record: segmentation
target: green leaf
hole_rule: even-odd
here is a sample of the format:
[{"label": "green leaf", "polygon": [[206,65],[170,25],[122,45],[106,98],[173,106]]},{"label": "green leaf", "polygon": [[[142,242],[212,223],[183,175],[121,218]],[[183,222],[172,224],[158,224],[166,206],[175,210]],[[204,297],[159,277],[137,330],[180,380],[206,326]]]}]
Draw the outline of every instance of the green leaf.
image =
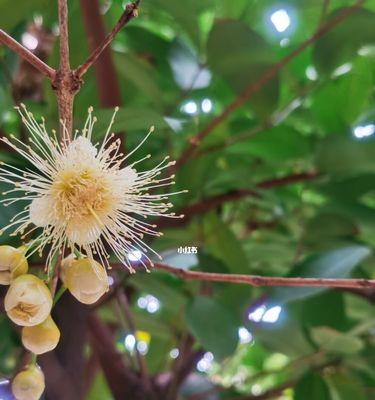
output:
[{"label": "green leaf", "polygon": [[272,324],[264,322],[258,323],[248,322],[249,330],[253,333],[255,340],[260,342],[268,351],[282,353],[290,357],[297,357],[309,354],[313,351],[313,347],[308,340],[298,320],[294,319],[287,309],[283,308],[283,311],[278,320],[277,323]]},{"label": "green leaf", "polygon": [[[134,274],[131,279],[132,285],[142,292],[147,294],[151,294],[158,298],[161,303],[162,308],[170,310],[173,312],[180,312],[183,308],[185,306],[186,300],[185,296],[176,288],[172,285],[167,283],[162,280],[163,277],[156,274],[150,274],[146,277],[142,274]],[[173,298],[173,302],[169,301]]]},{"label": "green leaf", "polygon": [[153,101],[157,105],[162,105],[162,93],[157,84],[154,75],[154,69],[145,61],[129,53],[125,54],[117,53],[115,60],[116,62],[117,70],[122,78],[129,82],[133,83],[137,90]]},{"label": "green leaf", "polygon": [[315,373],[308,373],[299,381],[295,389],[294,400],[331,400],[329,389],[325,381],[321,378],[319,374]]},{"label": "green leaf", "polygon": [[189,328],[200,343],[205,349],[212,352],[217,359],[222,359],[232,354],[237,347],[238,335],[236,321],[229,309],[228,309],[213,299],[200,296],[195,298],[188,306],[186,310],[186,320]]},{"label": "green leaf", "polygon": [[111,392],[108,386],[105,378],[102,372],[99,372],[96,376],[90,390],[87,395],[87,400],[112,400],[113,398],[111,394]]},{"label": "green leaf", "polygon": [[194,0],[185,0],[183,4],[174,0],[155,0],[151,6],[155,9],[161,9],[165,12],[169,13],[175,23],[186,32],[197,47],[199,48],[201,40],[201,36],[198,21],[198,17],[208,6],[212,0],[203,0],[198,2]]},{"label": "green leaf", "polygon": [[322,129],[329,133],[340,133],[356,121],[363,111],[371,98],[373,77],[372,79],[371,60],[362,56],[353,63],[351,71],[340,77],[334,80],[330,80],[317,91],[312,98],[313,101],[311,109]]},{"label": "green leaf", "polygon": [[[252,30],[243,22],[232,20],[221,20],[216,22],[209,36],[207,47],[207,53],[208,63],[212,70],[222,76],[238,94],[251,83],[257,80],[262,73],[272,64],[275,58],[271,48],[261,36]],[[251,103],[258,115],[263,118],[269,115],[277,105],[279,93],[279,82],[278,75],[277,75],[265,85],[260,92],[252,96]]]},{"label": "green leaf", "polygon": [[285,126],[277,126],[266,131],[244,142],[239,143],[230,147],[229,151],[241,154],[253,155],[268,161],[285,161],[285,160],[301,158],[308,155],[311,150],[310,141],[306,136],[301,135],[301,133],[291,127]]},{"label": "green leaf", "polygon": [[154,338],[162,339],[166,340],[170,340],[171,335],[170,326],[166,323],[163,322],[154,315],[138,312],[133,312],[133,317],[134,323],[138,330],[149,332],[152,336]]},{"label": "green leaf", "polygon": [[[126,131],[143,131],[147,133],[151,126],[155,126],[155,130],[166,128],[167,125],[162,116],[153,110],[147,108],[125,107],[121,107],[118,112],[113,127],[113,131],[117,132]],[[95,112],[98,118],[98,123],[95,129],[95,132],[101,132],[101,137],[107,128],[114,110],[103,110],[103,109]]]},{"label": "green leaf", "polygon": [[319,348],[330,352],[342,354],[355,354],[362,350],[363,346],[363,342],[359,338],[352,336],[348,334],[344,334],[335,330],[331,328],[325,327],[317,327],[312,329],[311,335],[314,341],[319,347]]},{"label": "green leaf", "polygon": [[[370,249],[364,246],[355,245],[324,252],[309,258],[301,264],[296,266],[291,272],[290,276],[328,278],[345,278],[349,276],[353,269],[357,266],[366,258],[371,254]],[[272,301],[278,303],[292,301],[314,295],[325,290],[324,288],[302,288],[293,288],[293,291],[289,288],[277,288],[272,291]]]},{"label": "green leaf", "polygon": [[369,398],[366,396],[364,388],[361,382],[358,381],[355,376],[348,374],[344,372],[340,372],[330,375],[327,380],[332,392],[332,400],[365,400]]},{"label": "green leaf", "polygon": [[50,9],[51,2],[48,0],[29,0],[23,3],[22,6],[14,7],[14,2],[11,0],[0,0],[0,8],[1,12],[0,17],[0,25],[2,29],[7,30],[13,29],[15,25],[22,21],[30,18],[32,14],[38,11],[41,12]]},{"label": "green leaf", "polygon": [[335,199],[336,202],[341,200],[346,202],[355,200],[372,191],[374,186],[375,178],[375,174],[367,173],[369,174],[363,174],[352,177],[345,177],[338,179],[332,179],[329,181],[319,185],[319,190],[325,194]]},{"label": "green leaf", "polygon": [[[310,245],[322,246],[320,248],[327,246],[332,246],[332,243],[339,243],[341,239],[343,241],[355,235],[357,231],[357,227],[352,219],[338,212],[328,212],[323,210],[322,212],[317,214],[314,218],[309,221],[306,228],[304,238],[304,242]],[[324,230],[322,230],[322,225],[326,226]]]},{"label": "green leaf", "polygon": [[[348,317],[347,319],[345,311],[344,297],[342,293],[337,291],[327,291],[318,295],[305,299],[299,303],[292,303],[297,308],[299,308],[298,317],[302,324],[308,328],[320,326],[325,326],[340,330],[347,329],[349,324]],[[325,312],[322,312],[323,308]]]},{"label": "green leaf", "polygon": [[[149,345],[148,352],[146,356],[147,367],[149,374],[156,374],[165,369],[167,363],[174,361],[169,358],[169,353],[171,349],[171,335],[162,338],[159,334],[155,335],[153,334]],[[148,332],[152,333],[155,331],[150,331]]]},{"label": "green leaf", "polygon": [[227,224],[220,220],[216,214],[212,213],[206,216],[203,222],[206,248],[208,252],[222,261],[228,266],[230,272],[235,273],[244,272],[249,268],[246,254],[243,249],[241,243],[230,229]]},{"label": "green leaf", "polygon": [[[375,31],[373,28],[375,14],[369,10],[363,9],[359,9],[349,15],[329,32],[317,41],[313,53],[313,59],[318,70],[322,73],[330,73],[339,66],[349,61],[356,56],[358,50],[363,46],[375,43]],[[334,14],[336,15],[343,11],[337,9]]]},{"label": "green leaf", "polygon": [[356,140],[355,138],[341,135],[330,135],[324,140],[322,140],[317,150],[316,157],[316,163],[320,171],[339,175],[360,173],[375,172],[375,165],[374,161],[375,157],[375,140]]}]

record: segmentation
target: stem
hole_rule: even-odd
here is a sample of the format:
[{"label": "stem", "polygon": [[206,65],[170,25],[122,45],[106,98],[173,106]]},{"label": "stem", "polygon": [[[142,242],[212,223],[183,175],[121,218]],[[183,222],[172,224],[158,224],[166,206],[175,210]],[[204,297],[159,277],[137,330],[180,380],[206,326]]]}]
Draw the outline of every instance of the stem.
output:
[{"label": "stem", "polygon": [[[132,316],[129,303],[126,295],[123,291],[119,291],[117,295],[118,305],[119,303],[120,308],[124,315],[126,322],[127,326],[132,334],[135,336],[136,328]],[[140,372],[141,378],[145,387],[151,392],[151,383],[148,376],[147,372],[147,368],[144,357],[138,350],[137,346],[135,346],[135,351]]]},{"label": "stem", "polygon": [[329,6],[330,0],[323,0],[322,7],[321,15],[320,17],[319,26],[321,26],[325,19],[327,15],[329,8]]},{"label": "stem", "polygon": [[266,70],[257,80],[246,87],[244,91],[237,96],[223,111],[221,114],[216,117],[201,131],[190,139],[190,143],[177,161],[173,169],[176,170],[186,163],[193,155],[196,149],[203,139],[213,131],[218,126],[227,119],[232,112],[241,106],[255,94],[261,90],[267,82],[271,79],[292,60],[308,47],[331,30],[339,23],[359,8],[364,2],[364,0],[357,0],[353,6],[347,7],[318,29],[312,36],[302,43],[294,50],[275,64]]},{"label": "stem", "polygon": [[63,285],[59,288],[59,289],[55,295],[53,299],[53,306],[55,306],[58,301],[64,293],[65,292],[67,288]]},{"label": "stem", "polygon": [[[113,108],[120,105],[121,101],[120,87],[110,48],[108,47],[102,49],[102,53],[93,67],[96,80],[100,106],[104,108]],[[106,38],[106,30],[102,15],[100,13],[100,7],[99,0],[80,0],[80,3],[82,15],[90,52],[94,53],[102,44]]]},{"label": "stem", "polygon": [[61,126],[60,133],[62,141],[65,145],[70,142],[72,133],[73,115],[73,106],[74,96],[80,85],[80,83],[70,69],[69,54],[68,25],[68,19],[67,0],[58,0],[58,13],[60,37],[60,59],[59,70],[57,71],[56,78],[53,85],[56,91]]},{"label": "stem", "polygon": [[37,359],[37,355],[35,353],[31,353],[30,361],[30,365],[36,365]]},{"label": "stem", "polygon": [[177,211],[176,214],[184,215],[184,218],[180,219],[171,219],[161,218],[156,221],[156,225],[160,228],[179,226],[188,222],[196,215],[202,214],[210,210],[214,209],[227,202],[238,201],[250,196],[259,196],[257,189],[266,190],[285,185],[308,181],[316,179],[319,175],[313,171],[305,171],[307,172],[297,173],[278,178],[263,181],[255,184],[254,189],[240,189],[210,197],[197,202],[182,208]]},{"label": "stem", "polygon": [[173,267],[159,263],[155,263],[155,269],[167,272],[176,276],[184,280],[192,280],[216,282],[228,282],[238,284],[247,284],[255,287],[264,286],[268,287],[272,286],[289,287],[317,287],[340,288],[355,288],[360,289],[375,288],[375,280],[365,279],[346,279],[324,278],[283,277],[268,277],[252,275],[236,274],[213,273],[194,271],[189,271]]},{"label": "stem", "polygon": [[[120,87],[116,69],[113,61],[110,47],[106,47],[102,52],[96,63],[93,66],[96,81],[100,107],[107,108],[114,108],[121,105],[121,98]],[[106,37],[106,30],[102,15],[100,13],[100,7],[99,0],[80,0],[80,5],[89,48],[90,52],[94,52],[104,41]],[[123,154],[126,154],[124,135],[124,131],[120,134],[116,134],[114,140],[120,139],[120,149]]]},{"label": "stem", "polygon": [[101,54],[110,44],[118,32],[132,19],[137,16],[137,11],[140,1],[141,0],[136,0],[135,2],[127,5],[126,6],[125,10],[112,30],[105,38],[101,44],[92,52],[85,62],[78,67],[75,72],[78,78],[83,78],[82,77],[96,60],[98,59]]},{"label": "stem", "polygon": [[0,43],[1,43],[16,53],[22,58],[29,62],[32,65],[41,73],[51,80],[55,78],[56,71],[45,63],[35,55],[6,33],[4,30],[0,29]]},{"label": "stem", "polygon": [[125,365],[121,354],[116,349],[112,332],[109,328],[95,313],[91,313],[88,320],[89,334],[92,349],[97,355],[107,381],[109,387],[115,400],[134,399],[144,399],[148,398],[146,391],[135,372]]},{"label": "stem", "polygon": [[67,0],[58,0],[58,15],[59,21],[60,43],[60,64],[59,68],[62,73],[66,74],[70,73],[69,51],[68,28],[68,17],[67,4]]}]

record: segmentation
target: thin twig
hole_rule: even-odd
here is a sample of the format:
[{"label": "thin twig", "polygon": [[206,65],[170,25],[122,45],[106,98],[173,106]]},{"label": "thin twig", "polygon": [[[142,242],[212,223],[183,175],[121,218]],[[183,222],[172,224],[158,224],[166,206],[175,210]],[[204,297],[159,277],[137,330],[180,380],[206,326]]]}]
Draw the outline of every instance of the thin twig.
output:
[{"label": "thin twig", "polygon": [[[107,46],[93,66],[99,100],[100,107],[105,108],[114,108],[121,105],[121,97],[120,86],[117,72],[112,58],[111,49]],[[95,51],[106,38],[106,29],[103,18],[100,12],[100,5],[99,0],[80,0],[80,6],[87,38],[90,53]],[[124,131],[115,135],[114,140],[120,138],[120,151],[126,155]]]},{"label": "thin twig", "polygon": [[182,154],[175,165],[173,170],[176,170],[186,163],[193,155],[197,147],[205,137],[211,133],[214,129],[227,119],[234,110],[241,106],[253,95],[261,90],[267,82],[271,79],[292,60],[308,47],[328,32],[348,16],[357,10],[364,2],[364,0],[357,0],[355,4],[344,9],[325,24],[320,27],[314,34],[294,50],[278,62],[266,70],[258,79],[258,80],[252,83],[241,93],[225,108],[221,114],[216,117],[200,132],[190,139],[190,143],[186,149]]},{"label": "thin twig", "polygon": [[116,349],[112,333],[108,327],[95,313],[91,313],[88,319],[89,337],[92,349],[97,355],[113,397],[117,400],[130,399],[134,398],[134,392],[141,398],[147,398],[147,394],[137,375],[125,364],[121,355]]},{"label": "thin twig", "polygon": [[52,81],[55,77],[56,71],[45,63],[39,58],[6,33],[4,30],[0,29],[0,43],[1,43],[16,53],[22,58],[29,62],[33,66],[44,75]]},{"label": "thin twig", "polygon": [[127,5],[123,13],[118,21],[110,33],[106,37],[102,43],[93,51],[86,61],[75,70],[75,74],[80,78],[85,74],[90,67],[98,58],[101,54],[110,44],[118,32],[132,19],[137,16],[137,11],[140,1],[141,0],[136,0],[136,1]]},{"label": "thin twig", "polygon": [[[131,312],[129,303],[127,297],[124,292],[120,290],[117,294],[117,299],[122,312],[125,318],[127,326],[132,334],[135,335],[136,329]],[[147,371],[147,367],[143,355],[139,351],[137,347],[135,347],[135,351],[142,381],[145,386],[151,391],[151,384],[148,375]]]},{"label": "thin twig", "polygon": [[[298,382],[298,379],[292,379],[284,382],[277,386],[268,390],[262,394],[258,395],[246,395],[238,397],[234,397],[227,400],[266,400],[278,398],[282,395],[285,390],[289,388],[295,387]],[[325,368],[330,367],[336,368],[341,364],[341,360],[339,358],[335,358],[335,359],[327,361],[319,365],[312,367],[310,371],[317,373],[321,373]]]},{"label": "thin twig", "polygon": [[216,208],[227,202],[239,201],[240,200],[250,196],[260,196],[256,189],[262,189],[264,190],[295,183],[317,179],[318,175],[316,172],[312,171],[292,174],[284,177],[272,179],[260,182],[254,186],[254,189],[241,189],[235,190],[222,194],[203,199],[195,203],[182,208],[177,211],[176,214],[184,215],[184,218],[178,219],[172,219],[160,218],[155,223],[161,228],[180,226],[181,224],[185,224],[191,220],[195,216]]},{"label": "thin twig", "polygon": [[238,284],[245,284],[256,287],[266,286],[267,287],[273,286],[288,287],[317,287],[340,288],[353,288],[360,289],[375,288],[375,280],[365,279],[351,279],[321,278],[287,277],[270,277],[251,275],[235,274],[212,273],[196,271],[190,271],[172,267],[161,263],[155,263],[155,269],[167,272],[176,276],[184,280],[192,280],[216,282],[226,282]]},{"label": "thin twig", "polygon": [[326,18],[329,8],[329,6],[330,0],[323,0],[322,7],[321,15],[320,16],[318,30],[319,28],[319,26],[321,26]]},{"label": "thin twig", "polygon": [[167,387],[166,386],[165,400],[173,400],[177,397],[180,387],[186,379],[196,365],[198,361],[203,357],[204,351],[202,348],[194,349],[194,337],[189,333],[185,333],[181,341],[180,352],[179,357],[175,361],[172,368],[172,372],[171,379]]},{"label": "thin twig", "polygon": [[203,149],[195,153],[195,158],[203,156],[209,153],[225,149],[237,143],[251,138],[256,135],[274,127],[283,122],[294,110],[298,109],[301,104],[303,104],[303,99],[315,89],[319,85],[315,84],[302,89],[299,94],[295,97],[285,106],[281,109],[279,109],[274,112],[263,122],[235,135],[231,136],[224,141]]}]

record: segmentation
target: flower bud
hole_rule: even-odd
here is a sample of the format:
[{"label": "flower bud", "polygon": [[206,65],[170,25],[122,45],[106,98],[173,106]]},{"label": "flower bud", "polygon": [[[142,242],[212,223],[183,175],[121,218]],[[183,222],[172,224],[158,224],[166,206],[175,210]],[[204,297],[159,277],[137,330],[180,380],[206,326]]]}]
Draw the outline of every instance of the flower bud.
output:
[{"label": "flower bud", "polygon": [[61,264],[65,267],[62,276],[63,281],[65,285],[76,299],[85,304],[94,304],[106,291],[107,293],[109,287],[108,282],[108,277],[104,267],[93,259],[85,258],[84,259],[74,260]]},{"label": "flower bud", "polygon": [[11,246],[6,245],[2,245],[0,248],[0,284],[5,285],[9,285],[12,280],[21,275],[27,273],[28,268],[28,264],[23,249],[18,249]]},{"label": "flower bud", "polygon": [[12,390],[14,397],[18,400],[39,400],[41,397],[45,388],[45,383],[44,374],[38,366],[32,365],[31,366],[17,374],[13,380],[12,385]]},{"label": "flower bud", "polygon": [[51,310],[53,301],[50,291],[42,280],[35,276],[30,274],[26,274],[20,276],[13,281],[10,286],[4,300],[4,306],[9,318],[18,325],[23,326],[32,326],[37,325],[44,321],[49,315]]},{"label": "flower bud", "polygon": [[22,329],[22,342],[25,348],[35,354],[42,354],[50,351],[54,349],[57,345],[59,341],[60,337],[60,332],[57,326],[50,315],[47,319],[40,324],[33,326],[27,326]]}]

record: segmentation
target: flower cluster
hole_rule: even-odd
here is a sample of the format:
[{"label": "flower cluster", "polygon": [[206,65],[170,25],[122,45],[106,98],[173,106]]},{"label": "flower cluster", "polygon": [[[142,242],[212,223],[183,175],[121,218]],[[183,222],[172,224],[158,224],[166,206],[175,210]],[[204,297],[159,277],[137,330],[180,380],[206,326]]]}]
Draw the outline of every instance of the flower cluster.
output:
[{"label": "flower cluster", "polygon": [[3,163],[0,169],[0,181],[15,186],[5,194],[13,195],[1,201],[7,205],[20,201],[29,201],[24,210],[13,218],[10,224],[1,231],[12,229],[12,235],[20,234],[23,239],[40,227],[41,233],[30,243],[30,248],[41,253],[47,245],[51,245],[46,264],[51,263],[55,255],[69,247],[71,252],[77,251],[92,259],[96,254],[102,264],[107,265],[110,252],[115,254],[120,262],[133,271],[129,256],[132,252],[141,250],[146,261],[141,261],[145,268],[153,263],[146,253],[150,251],[158,256],[144,241],[144,235],[158,236],[162,234],[155,230],[156,226],[145,221],[148,217],[163,216],[174,218],[182,218],[169,211],[173,204],[167,201],[169,197],[183,192],[156,194],[155,189],[173,184],[174,175],[166,178],[160,178],[162,171],[173,165],[175,161],[168,161],[168,156],[152,169],[140,172],[135,169],[135,165],[151,157],[151,154],[126,166],[127,159],[144,143],[154,130],[153,127],[139,145],[125,156],[121,151],[121,141],[115,138],[111,130],[114,121],[115,113],[100,146],[92,144],[92,133],[96,120],[90,107],[87,120],[81,132],[77,130],[71,143],[60,143],[53,130],[53,136],[48,135],[44,121],[39,125],[33,116],[23,105],[19,109],[23,122],[30,133],[30,144],[26,144],[13,136],[12,141],[6,138],[1,139],[31,163],[33,169],[21,170],[11,165]]},{"label": "flower cluster", "polygon": [[[4,304],[7,315],[16,324],[22,327],[22,342],[25,348],[37,356],[52,350],[59,344],[60,332],[51,315],[54,300],[50,289],[46,283],[51,283],[54,270],[58,268],[62,284],[80,303],[89,304],[97,302],[109,289],[106,267],[112,253],[130,272],[134,272],[129,255],[135,251],[143,253],[140,262],[146,269],[153,264],[148,252],[158,255],[145,242],[144,235],[161,236],[155,225],[146,221],[147,217],[165,216],[173,218],[182,218],[170,211],[169,197],[181,192],[157,194],[155,189],[173,184],[173,176],[160,178],[161,172],[174,164],[166,157],[151,170],[139,172],[134,166],[151,156],[149,155],[136,162],[126,165],[128,158],[146,141],[153,131],[153,127],[138,146],[125,156],[121,151],[121,142],[111,132],[115,113],[105,134],[102,145],[92,143],[92,133],[96,120],[90,107],[86,122],[81,132],[77,131],[70,142],[59,142],[54,130],[51,136],[47,132],[44,120],[39,124],[23,105],[18,110],[30,134],[30,143],[24,143],[13,136],[1,139],[27,160],[30,166],[24,170],[2,162],[0,169],[0,182],[12,185],[11,189],[4,193],[7,197],[1,201],[6,206],[21,201],[27,201],[26,207],[11,219],[10,223],[2,231],[12,230],[11,235],[19,235],[25,243],[22,247],[0,246],[0,284],[9,285]],[[16,400],[38,400],[44,391],[44,377],[42,371],[35,364],[31,364],[14,378],[12,388]],[[42,256],[45,249],[49,249],[46,259],[47,282],[28,272],[28,259],[34,252]]]},{"label": "flower cluster", "polygon": [[[35,275],[28,273],[28,264],[25,254],[25,248],[16,248],[9,246],[0,246],[1,284],[9,285],[4,301],[4,308],[9,318],[16,324],[22,328],[21,332],[22,342],[26,349],[37,355],[53,350],[59,342],[60,332],[50,314],[52,309],[53,301],[51,293],[45,282]],[[18,400],[39,400],[44,390],[44,375],[40,368],[32,363],[16,375],[12,383],[13,396]]]}]

